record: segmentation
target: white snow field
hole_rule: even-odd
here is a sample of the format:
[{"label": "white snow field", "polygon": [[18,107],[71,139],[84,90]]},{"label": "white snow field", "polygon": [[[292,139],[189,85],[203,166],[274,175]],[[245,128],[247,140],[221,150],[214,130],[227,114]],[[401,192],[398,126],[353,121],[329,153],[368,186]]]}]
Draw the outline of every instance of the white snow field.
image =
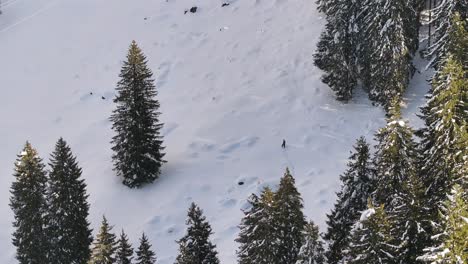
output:
[{"label": "white snow field", "polygon": [[[96,230],[104,213],[118,234],[123,227],[135,244],[143,231],[147,233],[157,253],[159,264],[172,264],[177,253],[176,241],[184,234],[186,210],[193,200],[200,205],[212,225],[221,263],[235,264],[237,245],[234,241],[248,196],[266,185],[275,186],[288,165],[297,180],[297,185],[304,198],[306,216],[320,225],[323,232],[326,214],[333,205],[339,185],[339,175],[343,170],[355,139],[362,135],[371,140],[376,129],[385,124],[384,111],[371,105],[361,91],[348,105],[337,102],[329,89],[320,80],[321,73],[313,64],[312,58],[324,21],[312,0],[236,0],[224,8],[220,0],[3,0],[0,22],[0,264],[16,263],[11,238],[13,216],[8,206],[14,161],[27,139],[37,148],[46,163],[58,137],[63,136],[71,146],[82,167],[90,195],[92,227]],[[112,171],[110,141],[113,134],[108,118],[114,106],[112,102],[120,68],[132,40],[136,40],[147,56],[149,64],[155,75],[161,108],[168,163],[164,167],[162,177],[153,184],[138,190],[125,188]],[[415,76],[407,95],[406,116],[413,120],[427,90],[427,71]],[[195,5],[199,7],[195,14],[183,12]],[[283,138],[287,140],[287,150],[282,150],[280,146]]]}]

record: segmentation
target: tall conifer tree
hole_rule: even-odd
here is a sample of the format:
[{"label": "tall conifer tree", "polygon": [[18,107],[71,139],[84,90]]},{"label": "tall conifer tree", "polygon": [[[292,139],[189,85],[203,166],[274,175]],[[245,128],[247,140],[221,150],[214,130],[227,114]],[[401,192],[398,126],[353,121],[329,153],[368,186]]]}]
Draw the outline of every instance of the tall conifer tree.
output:
[{"label": "tall conifer tree", "polygon": [[277,228],[275,234],[277,234],[276,240],[279,242],[277,256],[281,263],[286,264],[293,264],[297,261],[297,257],[303,242],[303,232],[306,221],[303,212],[303,202],[300,194],[295,185],[295,180],[287,167],[285,173],[281,180],[278,189],[274,196],[274,200],[277,206],[274,215]]},{"label": "tall conifer tree", "polygon": [[422,117],[425,122],[425,126],[420,132],[421,139],[422,172],[421,174],[424,178],[429,207],[434,209],[432,211],[433,221],[437,216],[437,208],[445,199],[445,195],[448,193],[455,183],[461,183],[462,178],[466,177],[466,167],[468,152],[468,80],[462,64],[450,56],[441,70],[436,75],[434,79],[428,102],[422,109]]},{"label": "tall conifer tree", "polygon": [[411,177],[417,174],[417,157],[416,146],[413,137],[413,131],[401,117],[400,103],[398,98],[394,98],[391,105],[389,114],[390,116],[387,120],[387,125],[379,130],[376,136],[377,145],[374,160],[376,171],[376,183],[375,198],[377,203],[385,205],[387,212],[394,209],[403,192],[405,182]]},{"label": "tall conifer tree", "polygon": [[326,14],[327,22],[325,29],[320,38],[317,51],[314,56],[316,66],[325,72],[322,81],[330,87],[335,93],[338,100],[347,101],[351,99],[353,91],[357,84],[358,74],[359,69],[357,62],[358,33],[362,25],[359,22],[362,12],[362,0],[352,1],[345,1],[329,0],[327,1],[319,1],[319,10]]},{"label": "tall conifer tree", "polygon": [[323,243],[320,239],[319,230],[317,226],[311,221],[304,227],[304,242],[301,248],[296,264],[325,264],[325,257],[324,252]]},{"label": "tall conifer tree", "polygon": [[92,251],[91,255],[90,260],[87,264],[114,264],[116,261],[116,257],[117,243],[115,234],[112,233],[112,225],[111,227],[104,216],[102,222],[100,229],[92,246]]},{"label": "tall conifer tree", "polygon": [[123,178],[123,183],[131,188],[136,187],[140,187],[145,184],[152,182],[160,176],[164,156],[162,143],[161,129],[163,124],[159,122],[159,109],[160,105],[156,98],[157,94],[152,77],[153,75],[147,65],[147,61],[141,50],[133,40],[119,77],[122,79],[118,82],[117,89],[117,95],[113,102],[117,105],[110,119],[113,123],[113,128],[116,133],[112,140],[114,153],[113,158],[115,172]]},{"label": "tall conifer tree", "polygon": [[425,203],[424,196],[424,187],[418,174],[410,174],[403,184],[403,188],[393,203],[393,209],[388,212],[389,219],[394,223],[392,230],[392,234],[396,239],[395,243],[398,247],[398,252],[396,255],[396,261],[401,264],[416,263],[417,257],[421,255],[423,250],[429,243],[429,233],[427,229],[427,226],[429,222],[427,213],[429,209]]},{"label": "tall conifer tree", "polygon": [[133,259],[133,250],[127,236],[123,230],[122,230],[118,243],[116,253],[116,264],[131,264]]},{"label": "tall conifer tree", "polygon": [[439,219],[437,222],[437,235],[433,236],[434,242],[434,246],[426,248],[426,253],[418,259],[430,263],[443,263],[464,264],[468,263],[468,202],[462,197],[463,191],[459,185],[455,185],[449,198],[441,208]]},{"label": "tall conifer tree", "polygon": [[178,241],[179,247],[179,255],[177,256],[175,264],[219,264],[219,260],[217,256],[216,246],[210,241],[210,237],[213,233],[210,225],[203,214],[203,211],[194,203],[192,203],[188,212],[188,218],[186,222],[188,226],[186,234]]},{"label": "tall conifer tree", "polygon": [[369,145],[362,136],[357,141],[349,159],[347,171],[340,177],[342,184],[340,192],[337,193],[338,198],[333,210],[328,216],[327,224],[328,228],[323,238],[328,242],[328,249],[326,253],[328,264],[335,264],[340,263],[343,258],[343,250],[347,247],[350,237],[351,229],[355,222],[359,219],[361,212],[367,208],[367,202],[369,198],[374,190],[374,171],[372,167],[371,155]]},{"label": "tall conifer tree", "polygon": [[240,245],[237,253],[239,264],[281,264],[281,261],[277,258],[278,246],[275,233],[276,231],[276,225],[274,215],[275,206],[274,195],[270,188],[265,187],[259,197],[253,193],[249,198],[250,208],[244,212],[244,217],[240,225],[240,231],[239,236],[236,240]]},{"label": "tall conifer tree", "polygon": [[49,185],[47,197],[48,205],[48,228],[47,232],[49,236],[51,244],[51,248],[49,252],[49,264],[56,264],[68,263],[72,264],[86,264],[90,255],[90,251],[89,247],[92,241],[91,230],[87,219],[89,212],[89,205],[87,201],[86,186],[84,181],[81,177],[82,171],[72,153],[71,149],[61,137],[56,144],[55,149],[51,156],[50,166],[51,170],[49,174]]},{"label": "tall conifer tree", "polygon": [[151,248],[152,246],[148,240],[144,232],[140,240],[140,245],[137,251],[136,252],[137,257],[136,262],[136,264],[152,264],[156,263],[156,257],[154,252]]},{"label": "tall conifer tree", "polygon": [[416,145],[413,139],[413,131],[401,117],[399,101],[395,98],[391,105],[389,113],[390,115],[385,128],[380,129],[376,136],[378,143],[374,161],[376,168],[376,182],[375,198],[378,203],[385,205],[386,213],[394,225],[392,232],[392,236],[399,239],[394,244],[399,247],[396,252],[394,261],[401,264],[414,263],[416,258],[426,245],[428,235],[423,227],[427,223],[426,218],[428,209],[424,204],[423,185],[419,176],[418,163],[418,158]]},{"label": "tall conifer tree", "polygon": [[47,212],[46,197],[46,190],[47,178],[44,169],[44,165],[36,150],[27,142],[23,150],[16,160],[14,175],[15,179],[11,187],[11,191],[10,206],[14,215],[14,223],[13,244],[16,248],[16,258],[20,264],[41,264],[48,263],[48,255],[49,247],[45,219]]},{"label": "tall conifer tree", "polygon": [[[449,54],[453,54],[457,52],[457,48],[453,47],[454,42],[453,38],[459,37],[461,32],[465,32],[464,41],[466,43],[468,36],[465,35],[468,28],[466,24],[466,20],[468,17],[468,0],[444,0],[442,1],[438,1],[433,11],[433,19],[429,22],[434,26],[435,30],[432,36],[430,36],[433,40],[427,50],[427,55],[432,57],[428,66],[432,66],[438,69],[444,64],[443,61],[447,58]],[[459,54],[464,54],[465,59],[468,57],[466,48],[467,44],[465,45],[465,49],[458,49]]]},{"label": "tall conifer tree", "polygon": [[365,4],[367,8],[366,16],[363,23],[367,25],[362,42],[362,48],[360,56],[363,63],[361,76],[366,89],[368,89],[370,98],[388,108],[393,98],[400,95],[405,91],[414,70],[411,60],[414,52],[413,41],[410,37],[415,37],[410,25],[417,15],[411,5],[408,1],[386,0],[367,0]]},{"label": "tall conifer tree", "polygon": [[357,223],[353,232],[350,245],[346,252],[346,263],[353,264],[396,264],[396,252],[397,246],[393,245],[395,240],[391,233],[392,224],[386,214],[383,206],[377,207],[370,205],[368,210],[363,212],[361,218]]}]

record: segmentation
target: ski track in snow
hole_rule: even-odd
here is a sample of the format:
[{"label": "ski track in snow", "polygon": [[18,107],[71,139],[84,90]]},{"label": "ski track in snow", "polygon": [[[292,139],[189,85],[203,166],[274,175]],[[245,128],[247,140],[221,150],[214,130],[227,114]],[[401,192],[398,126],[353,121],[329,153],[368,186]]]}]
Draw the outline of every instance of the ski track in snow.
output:
[{"label": "ski track in snow", "polygon": [[[29,140],[47,163],[56,140],[62,135],[69,143],[81,164],[90,195],[92,229],[97,230],[104,213],[118,234],[123,227],[135,244],[143,231],[147,233],[157,253],[159,264],[172,264],[178,251],[175,241],[184,235],[186,211],[191,201],[197,202],[205,212],[215,232],[213,239],[217,246],[222,263],[236,263],[235,251],[238,247],[234,241],[248,196],[266,186],[276,187],[287,165],[294,175],[305,204],[305,214],[323,229],[326,215],[334,202],[339,185],[339,175],[344,171],[349,153],[356,139],[363,134],[371,143],[375,130],[385,124],[383,110],[372,106],[360,90],[349,105],[335,101],[329,88],[320,82],[321,72],[313,65],[312,56],[324,22],[312,0],[236,0],[226,7],[221,7],[222,0],[208,0],[197,3],[199,9],[196,14],[182,13],[194,4],[187,0],[91,0],[69,1],[43,0],[11,0],[3,4],[4,12],[0,17],[0,76],[2,87],[0,102],[0,248],[0,263],[16,263],[11,238],[13,218],[8,203],[14,161],[25,141]],[[108,118],[113,108],[114,89],[128,46],[133,38],[141,46],[155,75],[161,106],[164,141],[167,153],[162,177],[152,185],[139,190],[130,190],[123,186],[112,171],[110,140],[113,134]],[[404,114],[416,125],[420,125],[415,115],[427,90],[425,82],[430,72],[417,73],[407,93]],[[280,147],[283,137],[287,143],[286,151]],[[416,63],[419,69],[425,62],[418,58]]]},{"label": "ski track in snow", "polygon": [[15,27],[32,19],[38,15],[46,11],[54,6],[55,2],[52,2],[52,3],[36,11],[32,14],[23,18],[18,21],[1,29],[0,30],[0,34]]}]

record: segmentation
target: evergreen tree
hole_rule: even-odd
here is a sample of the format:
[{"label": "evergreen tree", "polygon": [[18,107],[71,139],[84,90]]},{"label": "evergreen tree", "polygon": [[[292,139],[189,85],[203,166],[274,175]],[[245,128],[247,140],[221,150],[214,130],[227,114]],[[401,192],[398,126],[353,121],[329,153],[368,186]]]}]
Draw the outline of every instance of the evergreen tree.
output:
[{"label": "evergreen tree", "polygon": [[186,222],[188,226],[187,232],[183,238],[178,241],[179,247],[180,249],[175,264],[219,264],[216,248],[210,241],[210,237],[213,233],[210,225],[203,214],[203,211],[194,203],[192,203],[188,212],[188,218]]},{"label": "evergreen tree", "polygon": [[413,18],[417,16],[412,7],[412,2],[392,0],[368,0],[364,3],[367,8],[366,17],[362,20],[366,26],[362,43],[362,48],[360,52],[362,71],[361,76],[371,99],[388,108],[393,98],[400,95],[405,91],[410,78],[414,70],[411,62],[412,56],[415,50],[414,46],[414,27],[412,26]]},{"label": "evergreen tree", "polygon": [[116,264],[131,264],[133,259],[133,250],[131,245],[126,234],[125,234],[123,230],[122,230],[118,243],[116,251]]},{"label": "evergreen tree", "polygon": [[270,234],[270,236],[276,235],[277,236],[272,238],[278,241],[277,257],[281,264],[296,264],[298,254],[303,243],[303,232],[306,221],[303,212],[303,202],[299,192],[295,186],[295,181],[288,168],[287,168],[285,173],[280,182],[279,187],[273,198],[277,206],[274,215],[276,225],[276,229],[274,234]]},{"label": "evergreen tree", "polygon": [[143,233],[142,237],[140,240],[140,245],[137,251],[136,250],[137,258],[137,264],[152,264],[156,263],[156,259],[155,254],[151,249],[152,245],[149,242],[145,234]]},{"label": "evergreen tree", "polygon": [[300,250],[296,264],[324,264],[325,262],[323,244],[320,240],[319,231],[318,227],[311,221],[304,227],[304,243]]},{"label": "evergreen tree", "polygon": [[460,182],[466,175],[466,167],[468,152],[468,80],[462,64],[454,59],[450,56],[441,70],[435,76],[427,105],[422,108],[422,117],[425,122],[425,128],[418,132],[421,138],[422,174],[424,178],[429,207],[434,209],[432,211],[433,221],[437,216],[437,207],[444,201],[446,193],[448,193],[455,183],[464,184]]},{"label": "evergreen tree", "polygon": [[400,193],[393,202],[394,206],[393,210],[388,212],[389,219],[394,223],[392,233],[396,239],[395,243],[398,247],[396,261],[401,264],[416,263],[416,259],[421,254],[423,250],[429,243],[429,235],[426,229],[428,222],[427,213],[430,209],[425,206],[424,195],[424,188],[421,180],[417,174],[410,174],[407,179],[403,184],[403,188]]},{"label": "evergreen tree", "polygon": [[100,229],[92,246],[92,251],[90,261],[87,263],[92,264],[114,264],[116,261],[116,257],[117,243],[115,234],[112,233],[112,225],[111,227],[104,216],[102,222]]},{"label": "evergreen tree", "polygon": [[426,253],[418,259],[429,263],[444,264],[468,264],[468,205],[467,201],[462,198],[462,193],[463,191],[459,185],[455,185],[449,198],[442,207],[439,220],[437,224],[437,228],[438,234],[433,237],[435,241],[435,246],[426,248]]},{"label": "evergreen tree", "polygon": [[131,188],[136,187],[140,187],[145,184],[150,183],[159,177],[164,156],[162,142],[162,136],[159,134],[163,124],[159,122],[159,111],[160,104],[155,98],[157,94],[152,77],[153,75],[151,71],[147,66],[147,62],[145,57],[137,45],[134,40],[131,45],[125,62],[119,76],[121,79],[118,84],[116,89],[118,93],[114,101],[117,105],[110,119],[113,123],[113,128],[116,133],[112,140],[114,153],[113,158],[114,164],[114,168],[118,176],[123,177],[123,183]]},{"label": "evergreen tree", "polygon": [[240,231],[239,236],[236,240],[240,245],[237,255],[238,255],[239,264],[282,264],[277,257],[278,247],[275,237],[275,233],[276,225],[274,217],[274,212],[275,204],[273,198],[274,194],[269,187],[263,189],[260,197],[254,194],[251,195],[249,199],[250,209],[244,211],[244,217],[240,225]]},{"label": "evergreen tree", "polygon": [[346,263],[353,264],[393,264],[397,263],[395,259],[395,252],[397,247],[394,244],[394,239],[391,234],[391,223],[386,214],[383,206],[375,208],[371,205],[370,205],[368,210],[363,212],[361,218],[357,223],[353,232],[349,248],[345,251],[346,257]]},{"label": "evergreen tree", "polygon": [[349,159],[347,171],[340,177],[342,184],[340,192],[337,194],[338,199],[331,214],[327,215],[328,219],[327,223],[328,228],[323,238],[328,242],[328,248],[326,255],[329,264],[335,264],[340,263],[343,257],[342,253],[349,243],[351,229],[354,223],[359,219],[361,212],[367,208],[367,201],[374,190],[373,180],[374,172],[372,165],[369,144],[365,141],[364,137],[360,137],[357,141]]},{"label": "evergreen tree", "polygon": [[39,264],[48,263],[47,254],[49,247],[47,240],[45,219],[47,211],[46,198],[46,187],[47,179],[42,160],[38,155],[36,150],[27,142],[23,150],[16,160],[14,176],[16,180],[12,183],[11,190],[10,206],[14,215],[14,223],[13,244],[16,248],[16,258],[20,264]]},{"label": "evergreen tree", "polygon": [[424,206],[424,191],[422,182],[420,178],[417,163],[418,159],[416,145],[413,139],[413,131],[401,118],[399,103],[398,99],[394,99],[390,108],[390,116],[386,127],[380,129],[376,136],[378,142],[377,151],[375,155],[376,176],[376,183],[375,198],[377,202],[385,205],[387,215],[394,225],[392,232],[393,237],[398,238],[395,243],[398,247],[398,251],[395,251],[395,263],[414,263],[416,258],[426,245],[428,235],[424,227],[427,223],[426,219],[428,208]]},{"label": "evergreen tree", "polygon": [[376,136],[377,145],[374,160],[376,171],[376,183],[375,198],[377,203],[385,205],[386,210],[390,211],[394,209],[403,192],[405,182],[417,173],[417,157],[416,146],[413,140],[413,131],[401,117],[399,101],[396,97],[392,102],[389,113],[390,117],[387,120],[387,125],[379,130]]},{"label": "evergreen tree", "polygon": [[48,229],[47,231],[51,245],[49,253],[49,264],[56,264],[68,263],[72,264],[86,264],[90,255],[90,251],[89,247],[92,241],[91,230],[87,219],[89,212],[89,205],[87,201],[86,186],[84,181],[81,177],[82,171],[72,153],[70,148],[61,137],[56,144],[55,149],[51,156],[50,166],[51,170],[49,174],[49,186],[47,195],[48,207]]},{"label": "evergreen tree", "polygon": [[320,38],[317,51],[314,56],[316,66],[325,72],[322,81],[330,87],[335,93],[338,100],[347,101],[352,98],[353,91],[357,84],[358,73],[357,56],[358,35],[361,25],[358,21],[362,12],[362,1],[349,1],[329,0],[327,1],[319,1],[319,9],[327,16],[327,22],[325,29]]},{"label": "evergreen tree", "polygon": [[[468,0],[445,0],[443,1],[438,1],[438,5],[433,10],[434,15],[432,21],[429,22],[436,27],[433,36],[433,41],[427,49],[427,55],[432,58],[429,64],[437,69],[444,64],[443,62],[448,56],[450,54],[457,52],[465,58],[464,62],[467,63],[468,51],[466,42],[468,41],[466,20],[468,17]],[[459,37],[464,37],[464,49],[461,49],[453,46],[453,42],[463,43],[463,42],[453,40]]]}]

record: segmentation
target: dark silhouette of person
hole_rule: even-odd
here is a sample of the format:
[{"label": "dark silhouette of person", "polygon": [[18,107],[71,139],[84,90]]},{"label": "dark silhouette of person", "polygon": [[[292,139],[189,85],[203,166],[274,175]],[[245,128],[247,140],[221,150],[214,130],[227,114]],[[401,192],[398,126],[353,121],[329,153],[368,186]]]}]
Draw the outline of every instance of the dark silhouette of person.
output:
[{"label": "dark silhouette of person", "polygon": [[284,138],[281,146],[283,149],[286,148],[286,142]]}]

